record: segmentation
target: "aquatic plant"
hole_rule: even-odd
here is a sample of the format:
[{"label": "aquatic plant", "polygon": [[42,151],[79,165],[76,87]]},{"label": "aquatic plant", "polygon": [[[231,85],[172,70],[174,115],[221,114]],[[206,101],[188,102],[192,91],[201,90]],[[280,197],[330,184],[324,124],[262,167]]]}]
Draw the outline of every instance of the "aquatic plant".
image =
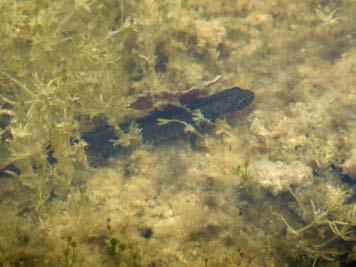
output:
[{"label": "aquatic plant", "polygon": [[340,8],[336,8],[332,10],[329,10],[331,9],[327,7],[323,8],[320,6],[316,9],[316,13],[319,19],[326,25],[330,26],[336,24],[339,20],[339,18],[334,15],[340,10]]},{"label": "aquatic plant", "polygon": [[232,171],[234,175],[239,177],[240,178],[245,182],[249,182],[248,181],[251,175],[251,172],[249,168],[249,162],[245,162],[243,165],[239,165],[233,168]]},{"label": "aquatic plant", "polygon": [[77,262],[77,256],[75,250],[75,249],[77,245],[72,239],[71,235],[70,237],[67,238],[67,243],[65,248],[63,252],[64,256],[64,260],[63,267],[74,267]]},{"label": "aquatic plant", "polygon": [[[319,259],[330,261],[334,261],[338,257],[350,253],[349,249],[351,244],[356,241],[355,233],[354,231],[356,224],[354,206],[348,211],[349,217],[343,219],[335,217],[335,214],[322,207],[317,208],[312,200],[310,202],[310,207],[314,218],[306,225],[298,229],[291,226],[281,214],[277,214],[287,227],[287,235],[288,241],[294,242],[290,244],[293,248],[294,253],[297,255],[305,255],[314,261],[312,265],[313,267]],[[307,209],[307,206],[302,208]]]},{"label": "aquatic plant", "polygon": [[[251,178],[256,158],[267,158],[271,161],[281,160],[294,168],[292,162],[321,171],[336,158],[353,162],[349,154],[354,144],[351,128],[353,116],[344,110],[352,110],[354,82],[355,53],[353,40],[355,1],[349,0],[317,8],[311,1],[238,1],[182,0],[103,1],[71,0],[58,1],[38,0],[20,1],[0,0],[0,214],[0,265],[53,266],[63,263],[67,266],[84,264],[133,266],[145,263],[155,265],[154,257],[160,258],[158,264],[176,264],[209,265],[284,266],[283,257],[277,247],[281,242],[280,236],[273,238],[268,231],[274,227],[287,227],[285,257],[306,257],[309,262],[334,259],[354,241],[355,211],[347,201],[343,190],[336,187],[337,179],[324,176],[320,187],[311,187],[318,178],[310,176],[307,190],[302,183],[291,183],[299,204],[288,202],[291,215],[275,203],[266,207],[265,214],[255,206],[246,212],[253,199],[266,197],[255,190],[236,207],[232,190],[241,179],[251,183],[241,183],[241,193],[248,187],[256,189],[256,181]],[[252,115],[238,117],[238,135],[231,129],[217,129],[216,135],[229,137],[230,148],[216,137],[209,153],[179,147],[179,157],[189,164],[176,164],[172,181],[162,183],[172,172],[170,165],[161,167],[165,149],[151,150],[141,147],[129,158],[133,175],[121,177],[125,165],[119,159],[110,163],[116,168],[95,170],[89,167],[81,134],[103,124],[113,125],[122,145],[130,146],[139,142],[137,128],[125,135],[117,125],[140,114],[128,107],[138,96],[199,88],[215,92],[232,85],[255,89],[259,99]],[[164,242],[152,242],[136,233],[121,234],[126,225],[137,226],[137,217],[156,223],[160,220],[155,237],[162,238]],[[182,224],[188,233],[197,231],[204,242],[188,242],[184,236],[174,235]],[[110,235],[105,231],[105,223],[97,219],[108,214],[116,216]],[[199,231],[207,219],[217,225],[217,236],[206,235],[210,231]],[[202,195],[213,196],[210,208],[203,207]],[[257,211],[254,222],[242,218]],[[277,190],[276,198],[286,193],[286,186]],[[279,213],[275,220],[270,217],[270,209]],[[174,147],[171,161],[175,163],[177,152]],[[326,59],[318,55],[324,46]],[[275,184],[265,188],[268,195]],[[248,167],[243,164],[244,159],[250,163]],[[197,131],[186,125],[189,132]],[[203,120],[197,112],[195,118]]]}]

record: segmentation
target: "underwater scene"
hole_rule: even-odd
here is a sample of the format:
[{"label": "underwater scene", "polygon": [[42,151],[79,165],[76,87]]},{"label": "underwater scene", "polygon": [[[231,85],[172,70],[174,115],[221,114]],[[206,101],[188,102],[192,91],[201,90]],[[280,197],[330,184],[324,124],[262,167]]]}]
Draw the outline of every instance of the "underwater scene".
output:
[{"label": "underwater scene", "polygon": [[356,0],[350,0],[219,0],[0,0],[0,267],[41,266],[70,267],[84,266],[205,267],[347,267],[356,266]]}]

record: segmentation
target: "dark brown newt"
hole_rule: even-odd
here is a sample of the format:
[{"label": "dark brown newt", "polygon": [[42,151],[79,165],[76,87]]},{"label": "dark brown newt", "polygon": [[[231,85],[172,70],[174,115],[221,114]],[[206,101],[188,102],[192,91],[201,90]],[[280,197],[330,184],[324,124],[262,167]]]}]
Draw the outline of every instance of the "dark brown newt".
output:
[{"label": "dark brown newt", "polygon": [[[153,112],[145,117],[132,121],[124,123],[119,125],[124,132],[128,131],[130,124],[135,123],[141,129],[142,139],[144,143],[149,143],[154,144],[181,137],[187,135],[186,126],[190,124],[197,132],[202,133],[206,132],[219,117],[242,110],[252,103],[254,99],[254,93],[249,90],[242,89],[238,87],[234,87],[211,95],[189,100],[183,97],[179,98],[180,105],[168,105],[161,109]],[[121,147],[113,144],[113,141],[119,140],[112,126],[106,125],[98,128],[91,132],[86,133],[82,135],[82,139],[88,144],[87,149],[87,153],[96,155],[104,159],[106,159],[122,151]],[[197,120],[195,116],[196,112],[200,112],[203,119]],[[166,120],[164,124],[159,123],[160,120]]]}]

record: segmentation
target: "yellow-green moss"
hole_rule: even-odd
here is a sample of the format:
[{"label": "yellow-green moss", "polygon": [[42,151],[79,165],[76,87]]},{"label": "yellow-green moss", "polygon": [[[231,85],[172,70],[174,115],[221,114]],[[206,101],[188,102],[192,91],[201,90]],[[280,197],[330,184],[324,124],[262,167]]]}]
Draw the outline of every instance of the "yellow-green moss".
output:
[{"label": "yellow-green moss", "polygon": [[[348,260],[355,260],[355,251],[349,247],[355,240],[355,206],[350,195],[355,193],[327,168],[332,161],[343,166],[350,175],[354,173],[355,122],[355,57],[354,39],[356,6],[354,1],[268,1],[158,0],[112,1],[66,0],[60,1],[32,0],[26,1],[0,0],[0,170],[15,163],[17,170],[9,169],[0,178],[0,265],[55,266],[242,266],[315,266],[338,260],[340,254],[347,253]],[[180,141],[155,148],[147,145],[134,149],[130,155],[109,160],[107,168],[94,169],[88,166],[81,134],[104,121],[112,125],[141,115],[127,107],[137,97],[151,92],[180,91],[195,88],[218,91],[235,85],[254,89],[256,100],[252,108],[229,118],[229,124],[222,120],[202,141],[202,150],[192,150],[189,145]],[[126,247],[117,254],[112,242],[117,240]],[[150,229],[153,233],[151,240],[143,237],[141,229]],[[55,165],[48,161],[48,153],[57,160]]]}]

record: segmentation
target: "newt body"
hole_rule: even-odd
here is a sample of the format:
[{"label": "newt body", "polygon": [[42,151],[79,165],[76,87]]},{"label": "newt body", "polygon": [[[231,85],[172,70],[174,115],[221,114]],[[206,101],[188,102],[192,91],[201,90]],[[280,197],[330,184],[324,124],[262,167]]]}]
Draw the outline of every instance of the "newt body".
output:
[{"label": "newt body", "polygon": [[[128,131],[129,125],[134,122],[141,129],[142,139],[144,143],[150,143],[154,144],[181,137],[186,136],[186,125],[188,124],[194,127],[198,132],[203,133],[208,130],[217,119],[225,115],[240,111],[252,103],[254,96],[253,91],[241,89],[237,87],[233,87],[203,98],[198,98],[188,102],[182,103],[182,106],[167,105],[164,109],[156,111],[144,117],[132,122],[127,122],[123,124],[119,125],[124,132]],[[91,132],[82,135],[82,139],[87,142],[87,153],[94,154],[104,159],[108,158],[119,153],[122,149],[121,147],[113,144],[113,141],[119,140],[112,126],[107,125],[98,128]],[[199,110],[205,119],[203,120],[196,120],[193,113]],[[159,118],[168,121],[164,124],[159,124]]]}]

